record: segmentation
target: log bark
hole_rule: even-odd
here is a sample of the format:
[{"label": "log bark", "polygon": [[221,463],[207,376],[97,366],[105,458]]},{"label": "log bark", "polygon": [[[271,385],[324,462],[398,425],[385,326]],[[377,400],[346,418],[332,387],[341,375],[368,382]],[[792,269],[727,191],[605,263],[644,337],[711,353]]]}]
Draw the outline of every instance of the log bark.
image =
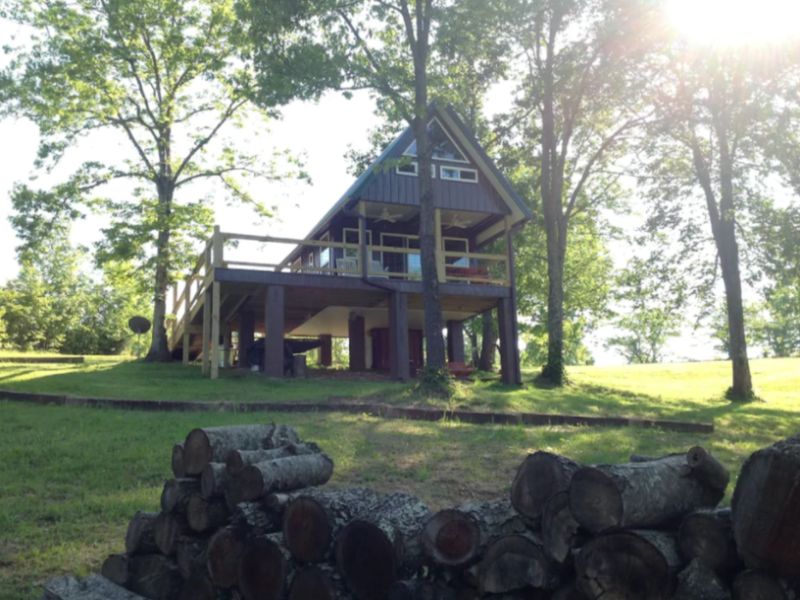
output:
[{"label": "log bark", "polygon": [[714,570],[695,557],[677,576],[677,587],[672,600],[731,600],[731,593],[725,585],[717,576]]},{"label": "log bark", "polygon": [[180,593],[183,581],[177,566],[175,562],[167,557],[159,554],[151,554],[132,557],[129,564],[129,576],[128,589],[152,600],[174,600]]},{"label": "log bark", "polygon": [[137,511],[129,524],[126,534],[125,543],[126,551],[129,555],[154,553],[158,551],[158,547],[155,539],[155,534],[154,525],[159,513]]},{"label": "log bark", "polygon": [[587,599],[620,598],[643,600],[665,600],[670,597],[674,584],[674,577],[681,564],[675,538],[667,532],[632,530],[623,532],[606,534],[593,538],[582,547],[575,560],[576,584]]},{"label": "log bark", "polygon": [[263,535],[280,531],[282,524],[282,520],[279,514],[277,514],[265,508],[263,504],[258,502],[246,502],[237,504],[231,516],[231,526],[237,529],[246,535]]},{"label": "log bark", "polygon": [[679,546],[682,554],[687,560],[698,559],[704,564],[719,574],[727,575],[740,568],[741,561],[738,555],[733,533],[730,508],[718,508],[716,509],[704,509],[692,512],[684,518],[678,531]]},{"label": "log bark", "polygon": [[796,576],[800,571],[800,478],[800,434],[753,453],[744,463],[732,498],[732,518],[734,534],[739,552],[747,566],[754,569],[764,569],[784,577]]},{"label": "log bark", "polygon": [[549,590],[557,588],[559,584],[559,576],[557,566],[545,553],[540,540],[529,534],[516,534],[502,537],[490,544],[478,567],[478,576],[479,590],[483,593],[505,594],[530,587]]},{"label": "log bark", "polygon": [[129,579],[129,559],[127,554],[110,554],[105,560],[101,568],[101,575],[116,584],[125,587]]},{"label": "log bark", "polygon": [[320,565],[309,565],[297,571],[293,576],[288,595],[289,600],[345,600],[350,597],[345,588],[340,576],[327,564]]},{"label": "log bark", "polygon": [[292,443],[270,449],[256,450],[231,450],[226,457],[225,463],[228,469],[231,473],[235,473],[239,472],[248,465],[289,456],[312,454],[321,452],[321,450],[316,444],[310,443]]},{"label": "log bark", "polygon": [[221,497],[224,495],[225,487],[228,477],[228,472],[225,463],[211,462],[203,470],[200,476],[200,492],[204,498],[209,499],[216,497]]},{"label": "log bark", "polygon": [[180,573],[183,578],[187,580],[196,573],[207,574],[207,556],[209,542],[209,538],[194,536],[182,536],[178,541],[176,547],[176,562]]},{"label": "log bark", "polygon": [[93,574],[82,580],[78,580],[71,576],[56,577],[47,581],[43,586],[43,595],[41,600],[148,600],[141,596],[119,586],[113,582],[100,575]]},{"label": "log bark", "polygon": [[235,587],[238,581],[239,563],[244,549],[245,537],[243,532],[232,527],[224,527],[217,531],[210,539],[207,552],[207,569],[210,577],[215,586],[226,588]]},{"label": "log bark", "polygon": [[160,501],[162,512],[185,511],[187,505],[191,496],[200,493],[200,484],[198,480],[194,478],[184,478],[180,479],[174,479],[166,481],[163,488]]},{"label": "log bark", "polygon": [[511,505],[508,497],[489,501],[464,503],[455,508],[442,510],[431,516],[425,524],[421,534],[423,546],[426,554],[437,563],[445,566],[460,567],[473,563],[479,558],[490,541],[500,536],[525,532],[525,524]]},{"label": "log bark", "polygon": [[184,461],[184,447],[182,443],[178,443],[173,446],[171,458],[171,467],[173,474],[176,479],[186,478],[187,474]]},{"label": "log bark", "polygon": [[652,527],[662,525],[680,518],[695,509],[716,506],[724,495],[725,489],[721,482],[727,482],[726,470],[706,452],[700,464],[696,462],[697,449],[693,448],[685,455],[671,455],[652,461],[590,467],[584,467],[576,472],[569,487],[569,505],[575,519],[590,532],[598,533],[618,528]]},{"label": "log bark", "polygon": [[177,543],[180,537],[190,533],[190,530],[186,516],[180,513],[167,513],[163,512],[158,515],[154,524],[154,534],[157,547],[160,552],[167,557],[175,554],[177,547]]},{"label": "log bark", "polygon": [[228,508],[224,501],[220,499],[216,500],[207,500],[199,495],[195,495],[190,498],[186,507],[186,518],[189,526],[194,532],[201,533],[215,530],[224,525],[227,521],[230,515]]},{"label": "log bark", "polygon": [[547,452],[539,451],[527,456],[519,467],[512,484],[511,497],[511,502],[515,509],[535,527],[539,525],[544,507],[550,497],[560,492],[567,490],[574,474],[581,466],[565,457]]},{"label": "log bark", "polygon": [[274,492],[289,491],[324,484],[329,480],[333,472],[333,462],[327,455],[320,453],[271,460],[247,466],[234,478],[229,478],[226,490],[226,501],[230,504],[254,500]]},{"label": "log bark", "polygon": [[541,530],[543,546],[548,555],[560,565],[570,561],[572,548],[578,545],[579,535],[579,525],[572,514],[569,505],[569,493],[565,491],[554,495],[548,501],[545,506],[542,518],[542,526]]},{"label": "log bark", "polygon": [[312,488],[292,496],[283,513],[282,527],[284,543],[294,558],[304,563],[314,563],[322,561],[329,557],[333,539],[344,526],[358,515],[368,512],[382,498],[375,492],[363,488],[331,489]]},{"label": "log bark", "polygon": [[387,595],[387,600],[456,600],[457,598],[455,591],[443,585],[434,582],[421,579],[399,580],[390,586]]},{"label": "log bark", "polygon": [[288,426],[271,424],[272,425],[249,425],[214,427],[191,430],[184,443],[184,465],[188,475],[199,475],[210,462],[223,462],[230,451],[238,449],[255,450],[275,447],[289,443],[299,443],[299,437],[294,429]]},{"label": "log bark", "polygon": [[416,573],[422,561],[422,549],[418,533],[429,515],[427,507],[418,499],[407,494],[397,493],[385,497],[376,505],[347,524],[339,533],[335,542],[334,553],[337,567],[348,587],[357,598],[365,600],[384,599],[390,585],[401,576]]},{"label": "log bark", "polygon": [[260,536],[249,540],[245,545],[239,564],[238,581],[239,589],[246,600],[275,600],[283,596],[288,566],[280,547],[273,540],[266,536]]},{"label": "log bark", "polygon": [[793,598],[786,586],[782,581],[764,571],[759,570],[749,569],[738,574],[735,578],[732,587],[732,594],[733,600],[792,600]]}]

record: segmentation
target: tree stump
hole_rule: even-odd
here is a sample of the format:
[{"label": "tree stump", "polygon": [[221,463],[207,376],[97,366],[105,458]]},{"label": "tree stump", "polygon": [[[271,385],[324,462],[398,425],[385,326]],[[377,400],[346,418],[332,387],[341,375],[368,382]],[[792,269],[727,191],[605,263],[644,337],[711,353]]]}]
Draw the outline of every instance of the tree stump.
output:
[{"label": "tree stump", "polygon": [[740,555],[749,568],[764,569],[785,577],[797,576],[800,571],[800,487],[800,435],[796,435],[752,454],[744,463],[732,498],[732,518],[734,535]]},{"label": "tree stump", "polygon": [[674,584],[674,576],[681,565],[676,542],[671,534],[655,531],[632,530],[623,532],[606,534],[593,538],[582,547],[575,560],[576,584],[587,599],[616,598],[643,600],[665,600],[670,597]]},{"label": "tree stump", "polygon": [[346,525],[339,533],[335,542],[334,554],[338,570],[342,575],[347,586],[357,598],[365,600],[384,599],[389,587],[401,575],[415,573],[422,561],[422,549],[418,534],[429,514],[427,507],[418,499],[407,494],[397,493],[386,496],[375,506]]},{"label": "tree stump", "polygon": [[284,542],[293,557],[301,562],[312,563],[323,561],[329,556],[333,539],[342,528],[357,515],[366,513],[379,502],[381,496],[375,492],[361,488],[336,489],[328,490],[317,488],[312,488],[292,495],[284,510],[282,526]]},{"label": "tree stump", "polygon": [[525,458],[519,467],[512,484],[511,497],[511,503],[521,516],[527,519],[533,527],[538,527],[545,505],[549,498],[557,493],[567,490],[574,474],[581,466],[566,457],[543,451],[538,451]]},{"label": "tree stump", "polygon": [[603,465],[582,468],[575,473],[569,488],[569,505],[574,518],[591,533],[598,533],[618,528],[627,528],[659,526],[679,518],[695,509],[716,506],[724,494],[723,481],[727,482],[727,470],[702,449],[693,448],[685,455],[670,455],[656,460],[615,465]]},{"label": "tree stump", "polygon": [[464,503],[455,508],[442,510],[432,515],[425,524],[421,534],[423,547],[427,555],[439,564],[451,567],[461,567],[472,563],[479,559],[489,542],[498,537],[525,531],[525,524],[511,505],[508,498],[487,501]]}]

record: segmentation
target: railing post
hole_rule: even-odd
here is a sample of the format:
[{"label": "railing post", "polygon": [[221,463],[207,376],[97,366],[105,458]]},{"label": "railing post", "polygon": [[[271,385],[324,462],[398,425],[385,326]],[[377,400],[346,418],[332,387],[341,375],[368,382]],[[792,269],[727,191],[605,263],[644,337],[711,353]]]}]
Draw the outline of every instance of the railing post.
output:
[{"label": "railing post", "polygon": [[359,228],[359,254],[360,270],[363,280],[369,277],[369,268],[367,247],[366,224],[366,213],[364,201],[360,201],[358,206],[359,220],[358,218]]},{"label": "railing post", "polygon": [[434,211],[434,223],[435,245],[435,256],[437,271],[437,278],[439,282],[446,282],[446,273],[444,251],[442,235],[442,230],[441,209],[436,208]]},{"label": "railing post", "polygon": [[219,226],[215,224],[212,238],[213,260],[212,267],[223,267],[224,265],[223,259],[224,245],[224,241]]},{"label": "railing post", "polygon": [[191,338],[189,329],[190,329],[191,316],[190,312],[191,308],[191,296],[192,294],[191,287],[193,279],[190,275],[185,278],[185,285],[183,297],[184,312],[183,315],[183,339],[182,360],[183,364],[189,364],[190,354],[190,349],[189,347]]}]

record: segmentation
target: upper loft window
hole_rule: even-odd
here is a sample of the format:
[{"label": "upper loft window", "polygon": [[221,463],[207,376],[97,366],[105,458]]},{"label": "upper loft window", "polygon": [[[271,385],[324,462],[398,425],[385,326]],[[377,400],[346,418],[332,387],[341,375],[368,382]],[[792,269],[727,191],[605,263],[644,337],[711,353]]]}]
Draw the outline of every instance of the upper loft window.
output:
[{"label": "upper loft window", "polygon": [[[396,167],[396,172],[401,175],[416,176],[418,175],[418,164],[415,160],[407,163],[401,164]],[[435,165],[431,165],[431,169],[432,177],[436,178],[436,170]]]},{"label": "upper loft window", "polygon": [[440,175],[442,180],[461,181],[463,182],[478,183],[478,170],[459,167],[440,166]]},{"label": "upper loft window", "polygon": [[[433,149],[432,154],[432,158],[437,160],[466,163],[467,161],[464,154],[452,138],[447,133],[441,125],[438,120],[434,118],[428,125],[428,131]],[[405,150],[404,155],[417,157],[417,147],[416,140]]]}]

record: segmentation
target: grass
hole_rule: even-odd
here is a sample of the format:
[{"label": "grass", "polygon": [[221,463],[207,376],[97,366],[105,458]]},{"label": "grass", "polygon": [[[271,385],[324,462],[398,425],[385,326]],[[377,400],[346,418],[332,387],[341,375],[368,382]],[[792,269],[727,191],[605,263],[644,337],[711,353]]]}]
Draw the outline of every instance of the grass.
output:
[{"label": "grass", "polygon": [[[39,598],[38,583],[59,572],[83,574],[97,568],[108,553],[121,550],[127,521],[137,509],[156,510],[163,480],[169,477],[170,446],[195,426],[275,420],[294,424],[304,437],[317,441],[336,461],[334,485],[367,485],[383,491],[402,489],[414,492],[436,509],[468,498],[487,498],[507,493],[517,464],[530,450],[549,449],[588,463],[623,461],[631,454],[659,455],[699,444],[711,450],[735,475],[748,453],[798,431],[800,424],[800,359],[752,361],[753,375],[763,402],[735,406],[721,398],[729,375],[726,363],[571,369],[572,384],[561,390],[543,390],[529,384],[520,389],[489,382],[461,385],[453,404],[474,408],[715,420],[716,433],[705,435],[625,428],[478,426],[464,424],[381,420],[367,416],[326,414],[147,413],[0,402],[0,600]],[[391,402],[411,402],[409,387],[384,381],[315,380],[278,382],[249,377],[211,381],[201,379],[196,368],[91,358],[85,365],[0,365],[0,388],[127,398],[263,401],[308,400],[322,401],[332,395],[362,397],[379,395]]]}]

